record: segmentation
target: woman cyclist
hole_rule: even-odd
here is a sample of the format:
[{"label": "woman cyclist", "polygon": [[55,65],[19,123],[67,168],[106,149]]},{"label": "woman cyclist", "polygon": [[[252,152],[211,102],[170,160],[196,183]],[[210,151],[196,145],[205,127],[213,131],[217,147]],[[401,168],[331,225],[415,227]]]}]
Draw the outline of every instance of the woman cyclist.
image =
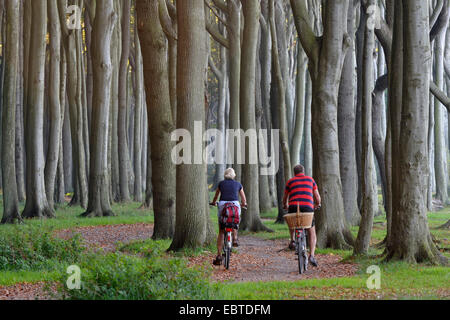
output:
[{"label": "woman cyclist", "polygon": [[[220,201],[218,205],[218,217],[219,219],[227,203],[231,203],[239,208],[239,215],[241,215],[241,205],[239,202],[239,196],[242,202],[242,207],[246,207],[247,203],[246,198],[243,187],[239,182],[235,181],[236,175],[234,169],[230,168],[225,171],[224,176],[225,180],[220,182],[213,201],[211,205],[215,206],[220,195]],[[219,223],[219,233],[217,243],[218,254],[216,258],[213,262],[214,265],[221,265],[223,259],[222,254],[222,250],[224,243],[224,235],[225,231]],[[237,230],[234,230],[233,235],[233,246],[238,248],[239,244],[237,234]]]}]

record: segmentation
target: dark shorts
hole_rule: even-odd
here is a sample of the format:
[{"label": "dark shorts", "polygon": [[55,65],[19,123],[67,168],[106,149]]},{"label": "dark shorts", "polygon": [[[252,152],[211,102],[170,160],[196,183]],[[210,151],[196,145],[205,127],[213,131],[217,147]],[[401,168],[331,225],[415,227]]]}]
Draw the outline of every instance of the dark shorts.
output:
[{"label": "dark shorts", "polygon": [[[300,206],[300,212],[306,212],[304,213],[310,212],[314,212],[314,210],[309,207],[305,206]],[[298,207],[296,206],[289,206],[288,212],[289,214],[293,213],[297,213]],[[315,218],[313,218],[312,227],[315,227]]]}]

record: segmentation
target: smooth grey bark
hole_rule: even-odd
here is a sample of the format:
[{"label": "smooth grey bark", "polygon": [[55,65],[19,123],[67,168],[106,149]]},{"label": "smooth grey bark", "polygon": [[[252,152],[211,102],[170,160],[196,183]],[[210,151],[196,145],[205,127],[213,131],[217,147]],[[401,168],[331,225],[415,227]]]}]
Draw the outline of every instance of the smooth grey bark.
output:
[{"label": "smooth grey bark", "polygon": [[276,92],[278,93],[277,103],[278,107],[278,116],[280,135],[280,144],[283,155],[285,184],[292,176],[289,139],[289,129],[287,115],[286,94],[285,90],[286,90],[285,84],[282,73],[281,62],[278,51],[278,36],[276,31],[275,10],[275,4],[273,0],[269,0],[269,16],[272,41],[272,55],[273,63],[272,61],[274,79],[277,83],[277,88]]},{"label": "smooth grey bark", "polygon": [[[362,153],[361,157],[362,161],[361,165],[362,171],[362,199],[361,220],[354,248],[354,254],[368,254],[372,232],[373,220],[376,212],[378,199],[374,187],[373,180],[375,168],[372,144],[372,109],[373,103],[372,99],[374,72],[373,54],[375,47],[375,38],[374,29],[369,26],[366,18],[364,18],[365,22],[362,81],[362,122],[361,126],[362,132]],[[368,5],[375,5],[375,0],[368,0]]]},{"label": "smooth grey bark", "polygon": [[92,153],[90,158],[89,191],[89,198],[87,211],[81,215],[84,217],[88,217],[109,216],[113,215],[111,206],[107,154],[108,136],[110,110],[110,96],[112,72],[111,51],[111,43],[112,35],[117,18],[114,12],[114,7],[113,0],[97,0],[96,3],[95,19],[93,24],[92,39],[92,64],[94,73],[93,84],[93,103],[92,118],[93,124],[90,139]]},{"label": "smooth grey bark", "polygon": [[[263,111],[262,93],[261,86],[261,64],[259,63],[260,59],[260,52],[258,49],[256,57],[257,58],[256,71],[256,98],[255,102],[256,122],[256,126],[257,132],[262,132],[259,130],[263,129],[264,122]],[[272,204],[270,192],[268,176],[264,175],[258,174],[259,186],[259,208],[260,212],[269,212],[272,208]],[[258,154],[267,154],[268,150],[268,145],[263,144],[258,146]],[[259,167],[259,171],[264,167],[260,162]]]},{"label": "smooth grey bark", "polygon": [[[251,0],[241,0],[243,8],[243,12],[245,23],[243,34],[243,40],[241,64],[240,117],[242,130],[245,132],[251,129],[256,130],[255,105],[256,71],[256,62],[259,26],[259,20],[261,9],[259,3]],[[245,146],[245,162],[242,167],[242,183],[244,186],[247,197],[248,205],[248,210],[244,210],[240,227],[241,230],[256,232],[263,231],[271,231],[261,222],[259,207],[259,186],[258,181],[259,171],[259,167],[258,163],[255,164],[250,162],[250,153],[257,153],[257,147],[246,143]]]},{"label": "smooth grey bark", "polygon": [[386,112],[386,97],[385,93],[388,85],[388,75],[384,75],[379,77],[375,84],[375,88],[373,92],[373,118],[372,122],[373,138],[373,144],[374,154],[375,154],[380,172],[383,197],[383,203],[386,211],[387,205],[387,185],[386,170],[385,157],[386,135],[386,127],[387,123]]},{"label": "smooth grey bark", "polygon": [[[261,0],[261,15],[260,19],[261,31],[260,55],[261,75],[261,94],[263,106],[263,122],[269,134],[268,138],[271,139],[271,131],[273,127],[272,121],[270,97],[272,77],[272,44],[271,33],[269,23],[268,0]],[[277,196],[275,178],[276,175],[268,175],[272,206],[277,206]],[[269,144],[268,151],[271,156],[274,151]]]},{"label": "smooth grey bark", "polygon": [[130,201],[129,181],[129,175],[128,168],[130,159],[129,158],[129,150],[127,140],[127,104],[128,64],[130,49],[130,26],[131,4],[131,0],[126,0],[122,2],[122,16],[121,18],[122,38],[121,54],[119,70],[119,88],[118,96],[119,100],[118,117],[118,146],[119,168],[119,189],[120,191],[118,199],[121,202],[126,202]]},{"label": "smooth grey bark", "polygon": [[135,87],[136,101],[134,115],[135,122],[134,127],[134,173],[135,177],[134,186],[134,200],[141,203],[143,199],[142,194],[143,189],[142,178],[142,154],[144,145],[142,142],[142,121],[143,115],[144,97],[143,93],[144,89],[143,69],[142,64],[143,64],[139,36],[136,28],[135,32],[134,43],[135,43],[136,67],[134,72],[136,88]]},{"label": "smooth grey bark", "polygon": [[[75,205],[80,204],[83,208],[87,208],[88,194],[87,177],[86,166],[85,139],[83,135],[82,96],[82,79],[80,66],[81,62],[81,30],[68,30],[66,23],[61,23],[62,41],[65,49],[67,62],[67,88],[69,116],[70,122],[73,163],[73,188],[74,194],[70,204]],[[67,0],[59,0],[59,4],[58,8],[61,21],[65,21],[66,17]]]},{"label": "smooth grey bark", "polygon": [[19,59],[18,76],[16,94],[17,95],[16,102],[17,105],[16,110],[16,145],[15,150],[16,154],[15,158],[16,166],[16,174],[18,197],[19,202],[23,202],[25,199],[25,168],[24,164],[25,158],[24,147],[25,149],[24,134],[24,77],[23,73],[24,65],[24,51],[23,34],[24,24],[23,20],[24,10],[24,2],[19,1],[20,10],[19,15]]},{"label": "smooth grey bark", "polygon": [[[393,139],[393,145],[398,141],[397,171],[393,171],[393,192],[400,197],[393,197],[392,236],[388,237],[387,248],[387,260],[403,260],[414,263],[429,261],[436,264],[441,263],[447,263],[447,259],[440,254],[432,240],[427,221],[426,194],[422,191],[427,189],[427,180],[423,178],[428,175],[427,139],[423,138],[427,136],[429,96],[431,50],[429,42],[429,18],[427,5],[420,1],[414,0],[410,1],[398,1],[403,8],[403,38],[404,49],[402,105],[397,108],[401,108],[401,122],[399,140]],[[394,48],[397,42],[393,41]]]},{"label": "smooth grey bark", "polygon": [[[205,129],[205,102],[204,89],[205,66],[207,50],[205,46],[206,28],[204,6],[203,0],[193,0],[188,2],[184,1],[177,1],[178,33],[177,68],[177,127],[186,129],[190,132],[194,132],[194,122],[200,122]],[[207,188],[205,184],[206,178],[206,164],[179,164],[177,168],[176,204],[177,208],[175,232],[173,241],[169,250],[179,250],[183,248],[195,248],[204,245],[207,237],[207,223],[206,196]],[[195,154],[200,146],[191,142],[190,146]],[[197,190],[193,194],[192,190]]]},{"label": "smooth grey bark", "polygon": [[[111,158],[110,162],[111,170],[111,189],[112,196],[115,201],[119,201],[120,193],[120,181],[119,158],[118,135],[118,124],[119,102],[119,98],[118,94],[119,90],[119,68],[121,48],[121,24],[116,22],[114,29],[111,47],[112,45],[112,65],[113,69],[112,80],[110,120],[111,134],[110,150]],[[120,18],[120,4],[119,0],[114,0],[114,8],[119,20]]]},{"label": "smooth grey bark", "polygon": [[[167,48],[166,38],[161,25],[158,10],[158,3],[146,0],[137,0],[138,27],[142,50],[148,116],[151,160],[151,185],[147,185],[147,195],[151,189],[153,196],[153,205],[155,220],[153,239],[169,239],[173,237],[175,229],[176,199],[176,168],[171,158],[171,154],[174,144],[171,140],[171,134],[174,129],[171,105],[167,61]],[[150,199],[146,195],[146,204]]]},{"label": "smooth grey bark", "polygon": [[3,63],[5,75],[5,81],[3,89],[2,120],[2,143],[1,147],[2,153],[2,174],[3,196],[3,215],[1,223],[12,223],[21,219],[19,211],[19,204],[16,179],[15,147],[16,137],[15,138],[16,130],[15,126],[16,118],[16,102],[17,96],[16,94],[18,77],[17,72],[19,68],[19,21],[20,13],[19,0],[5,0],[6,22],[6,40],[4,37],[3,46],[5,49],[3,56]]},{"label": "smooth grey bark", "polygon": [[45,166],[43,144],[44,100],[45,59],[46,47],[47,21],[47,1],[31,1],[32,25],[30,50],[33,54],[29,56],[28,96],[26,109],[27,113],[26,138],[27,166],[26,203],[22,218],[45,218],[54,216],[53,210],[49,205],[46,197],[44,177],[44,168]]},{"label": "smooth grey bark", "polygon": [[61,102],[60,98],[61,72],[61,28],[60,24],[57,0],[48,0],[49,30],[50,41],[49,84],[49,118],[50,122],[49,135],[49,139],[45,169],[45,183],[47,199],[50,207],[54,209],[54,201],[56,177],[60,152],[60,139],[62,127],[61,116]]},{"label": "smooth grey bark", "polygon": [[313,176],[313,160],[312,137],[311,133],[312,121],[311,117],[312,99],[312,82],[309,73],[307,73],[306,80],[305,116],[305,131],[304,146],[305,152],[304,150],[305,158],[305,171],[308,176]]},{"label": "smooth grey bark", "polygon": [[[448,186],[447,149],[445,145],[444,130],[444,112],[445,110],[438,98],[435,98],[434,105],[434,161],[436,185],[436,198],[440,200],[445,205],[448,201]],[[434,42],[434,81],[437,87],[442,90],[444,87],[444,52],[446,32],[441,32],[436,38]],[[446,26],[443,30],[447,30]],[[447,26],[448,24],[448,18],[447,20]]]},{"label": "smooth grey bark", "polygon": [[293,9],[297,31],[302,44],[309,59],[309,69],[312,81],[312,123],[312,139],[314,154],[314,176],[319,186],[319,190],[322,196],[322,210],[316,215],[317,227],[317,243],[319,247],[347,248],[354,242],[348,225],[345,220],[341,180],[340,176],[338,131],[337,124],[338,90],[346,51],[350,45],[347,33],[347,21],[348,1],[340,0],[324,3],[323,13],[324,19],[324,31],[321,41],[318,41],[312,29],[306,5],[303,1],[290,0]]},{"label": "smooth grey bark", "polygon": [[305,111],[305,102],[306,96],[305,92],[306,86],[307,60],[306,55],[299,42],[297,45],[297,65],[296,88],[296,102],[295,111],[296,109],[295,123],[291,147],[291,166],[296,166],[294,165],[300,164],[300,156],[304,133]]},{"label": "smooth grey bark", "polygon": [[60,114],[61,120],[61,127],[59,139],[59,153],[57,169],[56,180],[55,193],[54,195],[56,203],[61,204],[65,203],[65,184],[64,161],[64,132],[63,134],[65,118],[66,100],[66,89],[67,67],[67,63],[65,55],[65,51],[63,47],[60,48],[61,53],[60,80],[60,96],[61,110]]},{"label": "smooth grey bark", "polygon": [[355,99],[356,93],[355,89],[356,85],[355,78],[355,8],[352,1],[350,1],[348,10],[347,25],[347,31],[351,40],[351,44],[345,58],[339,90],[338,103],[338,123],[339,145],[340,171],[342,182],[345,216],[348,223],[352,225],[358,225],[360,220],[360,215],[357,198],[358,192],[358,176],[356,158],[356,134],[355,130],[356,122],[356,110]]}]

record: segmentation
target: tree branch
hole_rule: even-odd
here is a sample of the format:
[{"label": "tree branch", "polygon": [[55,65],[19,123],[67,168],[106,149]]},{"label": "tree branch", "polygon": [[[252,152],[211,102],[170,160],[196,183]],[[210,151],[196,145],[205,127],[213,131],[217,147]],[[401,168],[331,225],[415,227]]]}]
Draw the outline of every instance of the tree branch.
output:
[{"label": "tree branch", "polygon": [[260,23],[262,30],[263,28],[264,33],[266,33],[270,30],[268,30],[268,26],[265,18],[261,12],[260,17]]},{"label": "tree branch", "polygon": [[319,44],[316,37],[315,33],[313,32],[312,25],[306,4],[306,1],[302,0],[290,0],[291,6],[293,11],[295,23],[298,35],[304,49],[310,60],[316,65],[319,57]]},{"label": "tree branch", "polygon": [[430,90],[433,95],[447,108],[448,112],[450,112],[450,98],[446,96],[446,94],[432,81],[430,81]]},{"label": "tree branch", "polygon": [[166,0],[166,3],[169,14],[173,22],[177,20],[177,12],[176,7],[170,0]]},{"label": "tree branch", "polygon": [[441,13],[444,6],[444,0],[437,0],[437,2],[436,6],[433,11],[432,15],[430,17],[430,28],[432,29],[436,23]]},{"label": "tree branch", "polygon": [[223,0],[213,0],[214,5],[220,9],[221,11],[226,12],[228,11],[228,8],[226,2]]},{"label": "tree branch", "polygon": [[208,7],[219,20],[221,23],[227,27],[228,27],[227,21],[221,17],[219,13],[217,13],[215,9],[212,7],[210,5],[207,0],[204,0],[205,5]]},{"label": "tree branch", "polygon": [[442,32],[444,31],[448,23],[448,21],[450,14],[450,0],[444,0],[444,2],[443,7],[435,24],[432,26],[430,34],[430,42],[433,42],[436,37]]},{"label": "tree branch", "polygon": [[159,14],[160,22],[164,32],[167,37],[176,41],[178,37],[176,28],[173,21],[170,16],[168,11],[167,4],[165,0],[159,0]]},{"label": "tree branch", "polygon": [[211,57],[209,57],[208,63],[211,69],[211,70],[220,81],[223,79],[223,74],[217,67]]},{"label": "tree branch", "polygon": [[206,28],[208,32],[213,38],[216,41],[223,46],[228,49],[229,47],[229,42],[227,38],[222,35],[218,28],[216,24],[212,24],[210,20],[207,16],[206,18]]}]

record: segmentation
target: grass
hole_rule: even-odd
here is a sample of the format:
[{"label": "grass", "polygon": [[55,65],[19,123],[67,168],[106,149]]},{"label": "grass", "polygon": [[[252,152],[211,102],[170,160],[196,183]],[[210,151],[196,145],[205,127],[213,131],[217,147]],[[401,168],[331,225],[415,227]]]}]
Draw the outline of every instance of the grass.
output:
[{"label": "grass", "polygon": [[[442,267],[422,265],[411,265],[399,262],[385,263],[378,256],[383,250],[372,248],[369,257],[353,257],[351,251],[319,249],[318,254],[338,254],[345,260],[355,263],[360,267],[358,273],[353,277],[334,279],[315,279],[287,282],[225,283],[215,284],[214,296],[207,296],[206,298],[237,300],[298,299],[320,299],[324,298],[339,299],[355,298],[360,299],[435,299],[448,298],[450,274],[448,267]],[[0,235],[17,233],[19,229],[34,228],[44,231],[52,231],[90,226],[144,223],[153,223],[153,213],[148,210],[140,210],[140,204],[135,203],[115,204],[112,209],[117,215],[113,217],[84,219],[78,216],[84,211],[78,207],[63,206],[57,210],[55,219],[26,221],[22,226],[0,226]],[[145,240],[119,246],[119,253],[134,257],[139,264],[156,258],[173,259],[184,259],[191,256],[201,256],[215,250],[214,246],[170,254],[165,253],[171,241],[161,241]],[[49,259],[50,264],[40,269],[22,270],[0,270],[0,286],[8,286],[20,283],[52,282],[67,276],[61,267],[65,263],[58,263]],[[428,216],[431,233],[439,242],[439,247],[444,250],[447,257],[450,246],[450,231],[436,229],[450,218],[450,206],[439,212],[430,213]],[[274,209],[269,212],[262,213],[261,216],[265,224],[275,232],[271,233],[251,234],[266,240],[288,239],[288,227],[283,224],[274,224],[278,211]],[[369,265],[378,265],[381,270],[381,290],[368,290],[366,283],[369,276],[365,271]],[[386,234],[385,214],[376,217],[372,237],[372,245],[382,241]],[[217,218],[217,209],[211,209],[211,219],[215,222]],[[355,237],[359,228],[353,226],[352,231]]]},{"label": "grass", "polygon": [[[360,264],[360,269],[357,275],[353,277],[329,279],[312,279],[289,282],[280,282],[233,283],[223,287],[223,292],[225,299],[235,300],[285,300],[309,298],[341,299],[355,298],[359,299],[370,297],[405,299],[415,298],[434,299],[442,298],[442,292],[449,292],[450,269],[446,267],[414,266],[399,262],[385,264],[370,258],[366,258],[355,262]],[[366,274],[367,267],[374,264],[381,268],[381,290],[368,290],[367,285],[369,274]]]}]

